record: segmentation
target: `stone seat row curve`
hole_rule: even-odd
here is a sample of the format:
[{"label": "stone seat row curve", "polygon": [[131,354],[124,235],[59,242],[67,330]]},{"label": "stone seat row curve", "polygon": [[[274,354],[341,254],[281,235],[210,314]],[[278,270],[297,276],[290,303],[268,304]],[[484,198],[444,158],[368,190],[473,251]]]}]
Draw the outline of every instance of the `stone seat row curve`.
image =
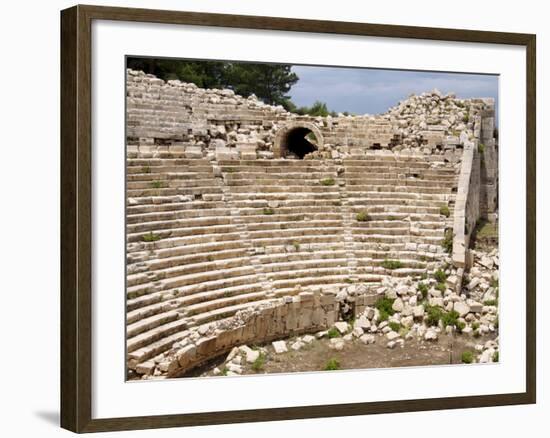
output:
[{"label": "stone seat row curve", "polygon": [[[147,364],[190,334],[188,330],[229,318],[246,308],[318,288],[337,287],[358,281],[375,286],[386,276],[416,275],[436,268],[446,256],[441,243],[451,222],[457,178],[455,167],[435,158],[368,155],[338,160],[217,160],[170,158],[141,158],[129,155],[127,170],[127,346],[129,368],[147,373]],[[443,205],[451,214],[441,215]],[[398,263],[397,267],[388,267],[388,261]]]}]

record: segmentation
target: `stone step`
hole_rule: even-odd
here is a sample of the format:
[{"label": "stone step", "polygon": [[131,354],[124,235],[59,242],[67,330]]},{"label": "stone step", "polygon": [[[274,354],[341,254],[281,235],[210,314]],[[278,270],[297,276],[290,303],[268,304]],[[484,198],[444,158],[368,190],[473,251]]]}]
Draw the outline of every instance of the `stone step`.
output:
[{"label": "stone step", "polygon": [[126,333],[128,338],[131,338],[141,333],[152,329],[159,326],[175,320],[179,318],[179,316],[177,312],[170,310],[166,311],[166,312],[147,317],[133,323],[128,324],[126,328]]},{"label": "stone step", "polygon": [[[337,258],[323,259],[317,258],[315,254],[309,255],[311,259],[304,258],[299,261],[294,260],[286,262],[266,263],[262,263],[262,270],[269,276],[273,273],[277,272],[304,271],[309,269],[314,270],[318,269],[339,268],[347,267],[347,258],[345,257],[345,253],[342,252],[342,257]],[[266,257],[261,261],[269,261]]]},{"label": "stone step", "polygon": [[[262,266],[269,264],[273,264],[291,262],[298,262],[304,260],[309,260],[310,257],[315,257],[315,260],[336,259],[346,258],[346,251],[344,250],[335,251],[329,250],[317,250],[309,252],[301,251],[302,248],[297,240],[298,248],[294,248],[294,252],[285,252],[264,254],[257,256]],[[281,247],[282,252],[286,250],[286,247]]]},{"label": "stone step", "polygon": [[313,244],[319,246],[323,246],[338,249],[343,249],[344,246],[343,241],[343,235],[329,235],[323,234],[315,235],[305,234],[300,232],[290,236],[284,237],[258,238],[254,239],[252,243],[255,248],[266,248],[279,247],[292,246],[294,242],[298,241],[302,245],[308,245]]},{"label": "stone step", "polygon": [[[154,170],[146,173],[140,173],[134,172],[128,172],[126,178],[127,183],[134,182],[144,182],[149,183],[153,181],[161,181],[176,180],[191,184],[193,183],[202,181],[211,183],[215,176],[212,167],[206,172],[202,172],[190,171],[186,172],[181,169],[177,170],[166,170],[161,171],[157,168],[151,168]],[[133,168],[128,168],[129,170]]]},{"label": "stone step", "polygon": [[[136,217],[156,214],[173,213],[187,210],[198,211],[205,211],[219,209],[227,209],[227,203],[221,200],[217,201],[206,202],[200,201],[174,202],[158,204],[154,203],[141,203],[137,205],[131,205],[127,204],[126,208],[127,218]],[[137,198],[138,201],[144,198]]]},{"label": "stone step", "polygon": [[169,293],[165,293],[165,295],[172,295],[173,297],[168,300],[155,303],[128,311],[127,316],[127,323],[131,323],[171,310],[178,310],[186,312],[188,306],[217,299],[232,297],[254,293],[258,293],[262,291],[262,286],[258,283],[239,286],[221,289],[180,296],[174,296]]},{"label": "stone step", "polygon": [[397,235],[375,234],[363,234],[360,229],[359,232],[353,232],[355,243],[361,243],[365,242],[372,243],[380,243],[380,244],[405,242],[411,242],[419,244],[425,244],[440,245],[444,237],[431,236],[407,235]]},{"label": "stone step", "polygon": [[153,242],[143,242],[143,236],[148,234],[144,229],[141,232],[127,235],[127,241],[139,243],[143,248],[158,249],[177,246],[184,244],[189,244],[228,241],[241,239],[235,224],[228,225],[213,225],[206,227],[172,228],[174,229],[155,229],[151,227],[150,231],[154,231],[154,233],[160,236],[160,240]]},{"label": "stone step", "polygon": [[131,337],[127,337],[127,350],[129,353],[138,349],[148,346],[156,341],[157,341],[182,330],[186,329],[189,325],[188,321],[184,318],[182,319],[178,319],[156,327]]},{"label": "stone step", "polygon": [[127,287],[127,296],[129,299],[155,292],[171,289],[177,289],[186,291],[198,290],[202,291],[216,289],[245,284],[251,280],[255,281],[256,276],[253,267],[248,266],[229,269],[207,272],[196,273],[174,277],[160,281],[155,284],[143,284]]},{"label": "stone step", "polygon": [[262,291],[254,293],[233,296],[216,299],[207,300],[197,304],[186,306],[185,310],[187,315],[194,316],[220,309],[260,301],[266,298],[266,293]]},{"label": "stone step", "polygon": [[317,228],[308,228],[310,227],[287,229],[268,229],[256,231],[251,231],[248,233],[250,241],[254,241],[254,246],[266,246],[259,243],[258,241],[264,241],[267,239],[294,239],[301,236],[314,237],[318,236],[332,237],[341,237],[343,234],[343,229],[340,225],[335,227]]},{"label": "stone step", "polygon": [[[189,336],[190,332],[186,328],[185,324],[182,329],[165,336],[164,338],[157,338],[149,344],[145,343],[143,345],[136,347],[135,346],[140,344],[137,342],[127,347],[128,351],[127,357],[129,365],[132,369],[135,369],[137,365],[166,351],[171,349],[174,343],[181,341]],[[133,350],[129,350],[132,346]]]},{"label": "stone step", "polygon": [[265,300],[249,302],[220,308],[206,312],[193,316],[193,320],[196,325],[201,325],[211,321],[223,319],[232,316],[239,311],[250,307],[268,303],[273,301],[271,299],[265,299]]},{"label": "stone step", "polygon": [[168,268],[199,263],[203,263],[228,260],[233,259],[245,259],[249,254],[248,249],[240,245],[235,249],[231,249],[215,251],[207,251],[203,253],[164,257],[157,257],[147,262],[147,269],[151,271]]},{"label": "stone step", "polygon": [[247,230],[251,233],[258,231],[277,231],[284,230],[307,229],[311,229],[324,228],[328,229],[337,228],[340,232],[342,228],[342,217],[332,220],[329,219],[325,220],[314,218],[303,217],[297,220],[289,221],[287,216],[281,216],[281,221],[273,221],[273,219],[278,219],[273,215],[270,222],[256,222],[253,216],[251,219],[247,218],[242,222],[246,224]]},{"label": "stone step", "polygon": [[191,209],[160,212],[154,212],[136,215],[127,214],[127,224],[130,225],[142,223],[151,224],[180,220],[193,219],[201,218],[200,219],[220,218],[228,214],[228,210],[225,206],[224,208],[200,209]]},{"label": "stone step", "polygon": [[139,191],[156,190],[177,189],[194,190],[200,193],[206,193],[220,191],[222,186],[212,179],[206,180],[199,180],[195,179],[187,181],[169,180],[158,180],[144,181],[127,181],[127,193],[134,193]]},{"label": "stone step", "polygon": [[[222,254],[227,251],[247,251],[247,249],[240,240],[240,236],[238,234],[234,234],[235,239],[222,241],[218,240],[207,241],[200,243],[191,244],[187,241],[180,245],[176,245],[172,247],[163,248],[155,250],[155,258],[161,263],[162,258],[183,257],[187,256],[191,257],[195,256],[207,258],[211,256],[215,258],[219,252]],[[223,237],[227,237],[227,235],[223,235]]]},{"label": "stone step", "polygon": [[128,287],[146,283],[153,283],[157,281],[165,280],[173,277],[200,273],[205,272],[212,272],[231,269],[249,265],[251,261],[246,254],[244,257],[240,257],[220,260],[185,264],[154,270],[148,270],[147,273],[141,273],[133,275],[127,275],[127,285]]},{"label": "stone step", "polygon": [[207,194],[209,195],[214,194],[221,194],[221,186],[197,187],[191,187],[179,186],[177,187],[171,187],[132,189],[127,189],[127,196],[131,198],[144,197],[154,197],[184,195],[188,195],[192,196],[199,195],[203,196]]}]

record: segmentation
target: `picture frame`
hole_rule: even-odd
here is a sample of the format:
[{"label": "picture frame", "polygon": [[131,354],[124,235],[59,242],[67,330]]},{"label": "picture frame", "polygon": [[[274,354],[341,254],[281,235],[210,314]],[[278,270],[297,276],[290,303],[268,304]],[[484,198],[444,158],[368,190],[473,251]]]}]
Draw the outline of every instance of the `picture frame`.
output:
[{"label": "picture frame", "polygon": [[[79,5],[61,11],[61,310],[61,427],[76,432],[91,432],[298,419],[511,405],[536,403],[536,97],[536,36],[528,34],[309,20],[283,18],[90,6]],[[98,418],[93,417],[93,346],[94,342],[93,319],[93,210],[93,175],[95,171],[92,144],[94,124],[92,78],[93,65],[92,22],[101,21],[140,23],[270,31],[280,31],[312,34],[386,38],[392,40],[404,39],[519,46],[525,49],[526,167],[525,301],[525,391],[521,392],[467,396],[407,399],[361,402],[156,415],[144,415]]]}]

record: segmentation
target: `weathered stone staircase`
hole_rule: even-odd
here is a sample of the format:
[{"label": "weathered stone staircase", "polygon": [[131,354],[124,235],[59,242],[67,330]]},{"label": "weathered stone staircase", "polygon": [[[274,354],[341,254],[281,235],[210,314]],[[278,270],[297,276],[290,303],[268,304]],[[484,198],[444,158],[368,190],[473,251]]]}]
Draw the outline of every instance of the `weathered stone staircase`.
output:
[{"label": "weathered stone staircase", "polygon": [[[188,335],[188,329],[233,316],[238,311],[279,297],[296,295],[307,289],[331,287],[335,289],[354,281],[376,285],[386,276],[418,275],[437,266],[446,256],[441,245],[445,229],[450,226],[457,177],[454,168],[431,157],[410,157],[372,154],[339,160],[239,160],[212,162],[204,159],[150,158],[129,157],[127,164],[127,347],[129,368],[136,369]],[[442,205],[450,207],[450,219],[440,213]],[[357,221],[358,213],[366,213],[367,220]],[[389,267],[388,261],[400,262]]]}]

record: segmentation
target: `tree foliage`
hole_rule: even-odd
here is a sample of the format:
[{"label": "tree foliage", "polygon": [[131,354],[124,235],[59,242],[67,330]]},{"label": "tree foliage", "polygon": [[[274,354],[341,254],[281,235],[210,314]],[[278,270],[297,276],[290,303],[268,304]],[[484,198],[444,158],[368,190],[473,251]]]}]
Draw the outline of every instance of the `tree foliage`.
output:
[{"label": "tree foliage", "polygon": [[228,88],[234,90],[237,94],[247,97],[254,94],[268,104],[283,105],[291,99],[287,94],[299,78],[291,69],[292,65],[280,64],[239,63],[215,61],[193,61],[146,58],[128,58],[127,65],[131,69],[141,70],[148,74],[152,74],[164,80],[178,79],[184,82],[191,82],[202,88]]},{"label": "tree foliage", "polygon": [[[291,71],[292,65],[282,64],[245,63],[214,61],[196,61],[148,58],[128,58],[127,67],[136,70],[141,70],[148,74],[152,74],[166,81],[177,79],[183,82],[191,82],[202,88],[227,88],[242,96],[247,97],[253,94],[266,103],[273,105],[281,105],[288,111],[301,115],[319,116],[338,115],[333,111],[329,110],[326,103],[317,100],[312,106],[305,106],[297,107],[291,100],[288,94],[293,86],[298,82],[299,78],[295,73]],[[344,115],[348,115],[347,111]]]}]

